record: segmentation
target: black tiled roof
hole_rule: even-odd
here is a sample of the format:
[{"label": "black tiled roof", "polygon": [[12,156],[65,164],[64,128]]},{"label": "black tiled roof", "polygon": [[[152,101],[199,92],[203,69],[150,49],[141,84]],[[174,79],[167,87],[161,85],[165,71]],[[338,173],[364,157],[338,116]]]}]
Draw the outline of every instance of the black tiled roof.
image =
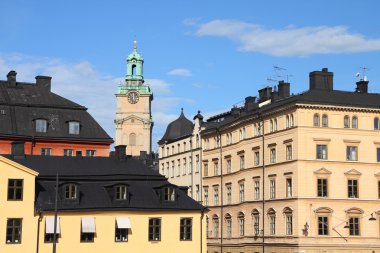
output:
[{"label": "black tiled roof", "polygon": [[[10,155],[5,156],[39,173],[36,180],[36,209],[43,211],[51,211],[54,209],[55,187],[56,175],[58,171],[60,187],[66,183],[74,183],[78,185],[80,194],[78,202],[64,201],[62,189],[60,189],[58,208],[60,212],[65,211],[79,211],[134,210],[202,210],[205,208],[190,197],[182,190],[176,186],[170,184],[165,177],[145,165],[139,160],[132,158],[121,160],[114,157],[84,157],[28,156],[24,158],[14,158]],[[115,201],[113,198],[112,186],[122,184],[128,186],[128,199],[124,201]],[[169,186],[176,188],[176,202],[166,202],[161,199],[160,195],[164,186]]]},{"label": "black tiled roof", "polygon": [[[0,81],[0,137],[36,138],[77,140],[85,140],[112,143],[112,139],[88,112],[86,107],[82,106],[51,92],[49,88],[30,83],[21,83],[17,82],[15,85],[11,85],[6,81]],[[34,121],[32,121],[38,119],[45,119],[48,123],[48,128],[46,133],[39,133],[35,131]],[[79,135],[70,135],[68,129],[68,121],[79,121],[81,126]]]},{"label": "black tiled roof", "polygon": [[157,143],[161,144],[165,142],[171,142],[181,138],[183,138],[191,135],[193,131],[193,126],[194,126],[192,122],[184,116],[183,111],[182,111],[180,117],[175,120],[169,124],[164,135],[160,141]]}]

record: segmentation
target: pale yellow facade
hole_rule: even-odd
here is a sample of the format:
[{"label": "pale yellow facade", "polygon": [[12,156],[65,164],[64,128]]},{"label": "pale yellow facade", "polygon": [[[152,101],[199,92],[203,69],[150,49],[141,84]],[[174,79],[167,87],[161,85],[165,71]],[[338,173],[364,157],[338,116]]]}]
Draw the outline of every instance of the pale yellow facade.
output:
[{"label": "pale yellow facade", "polygon": [[[265,197],[264,211],[262,200],[263,187],[262,136],[258,127],[262,121],[254,117],[237,120],[233,123],[220,129],[222,147],[218,147],[217,132],[203,134],[203,184],[204,190],[203,203],[208,205],[210,211],[207,215],[208,219],[208,252],[263,252],[262,244],[263,214],[264,225],[265,252],[380,252],[380,165],[377,159],[377,148],[380,148],[380,130],[374,129],[374,119],[380,116],[380,110],[361,108],[294,104],[263,113],[265,134],[264,143],[265,171],[264,175]],[[359,228],[356,235],[349,235],[350,228],[344,228],[351,218],[357,218]],[[318,197],[318,179],[326,179],[328,196]],[[357,186],[354,198],[348,196],[349,180],[356,180]],[[323,159],[317,158],[317,145],[326,145],[327,153]],[[357,147],[353,160],[347,160],[347,147]],[[322,128],[322,115],[327,115],[328,125]],[[350,122],[349,127],[344,127],[344,116],[349,116]],[[319,126],[314,126],[314,114],[319,114]],[[259,227],[255,234],[255,217],[259,217]],[[357,128],[352,128],[353,117],[357,117]],[[325,224],[327,231],[319,231],[319,224]],[[319,217],[327,217],[327,222],[319,222]],[[255,161],[255,152],[259,152],[259,161]],[[223,168],[223,177],[219,174]],[[373,216],[377,220],[369,220]],[[223,238],[221,248],[221,234]]]}]

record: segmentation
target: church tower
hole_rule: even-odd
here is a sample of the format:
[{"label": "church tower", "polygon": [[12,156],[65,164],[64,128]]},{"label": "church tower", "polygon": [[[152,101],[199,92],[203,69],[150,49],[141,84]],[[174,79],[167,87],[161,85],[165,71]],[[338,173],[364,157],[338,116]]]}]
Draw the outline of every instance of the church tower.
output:
[{"label": "church tower", "polygon": [[119,85],[117,95],[116,93],[117,105],[115,124],[116,130],[116,140],[115,145],[127,145],[126,154],[129,155],[136,156],[140,155],[140,151],[144,151],[149,154],[151,153],[152,143],[152,132],[153,124],[151,112],[151,102],[153,99],[153,94],[148,84],[144,84],[143,71],[143,64],[144,60],[142,55],[137,52],[136,40],[135,39],[132,53],[127,56],[127,71],[125,83]]}]

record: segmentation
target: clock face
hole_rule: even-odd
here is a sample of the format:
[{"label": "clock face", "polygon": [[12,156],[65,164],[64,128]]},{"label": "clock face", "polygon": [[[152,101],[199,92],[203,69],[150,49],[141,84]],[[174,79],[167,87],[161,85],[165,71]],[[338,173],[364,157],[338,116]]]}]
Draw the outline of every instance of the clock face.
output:
[{"label": "clock face", "polygon": [[128,93],[128,102],[132,104],[134,104],[138,102],[139,96],[138,92],[134,91],[132,91]]}]

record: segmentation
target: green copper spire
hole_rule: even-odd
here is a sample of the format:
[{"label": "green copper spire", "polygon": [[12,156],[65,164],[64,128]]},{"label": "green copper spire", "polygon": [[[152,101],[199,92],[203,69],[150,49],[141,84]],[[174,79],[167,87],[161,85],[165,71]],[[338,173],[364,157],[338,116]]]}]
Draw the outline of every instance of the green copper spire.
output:
[{"label": "green copper spire", "polygon": [[[144,82],[143,77],[143,64],[144,60],[142,55],[137,52],[137,42],[135,39],[132,53],[128,55],[127,60],[127,71],[126,78],[127,84],[140,84]],[[136,81],[140,81],[141,82],[136,82]]]}]

